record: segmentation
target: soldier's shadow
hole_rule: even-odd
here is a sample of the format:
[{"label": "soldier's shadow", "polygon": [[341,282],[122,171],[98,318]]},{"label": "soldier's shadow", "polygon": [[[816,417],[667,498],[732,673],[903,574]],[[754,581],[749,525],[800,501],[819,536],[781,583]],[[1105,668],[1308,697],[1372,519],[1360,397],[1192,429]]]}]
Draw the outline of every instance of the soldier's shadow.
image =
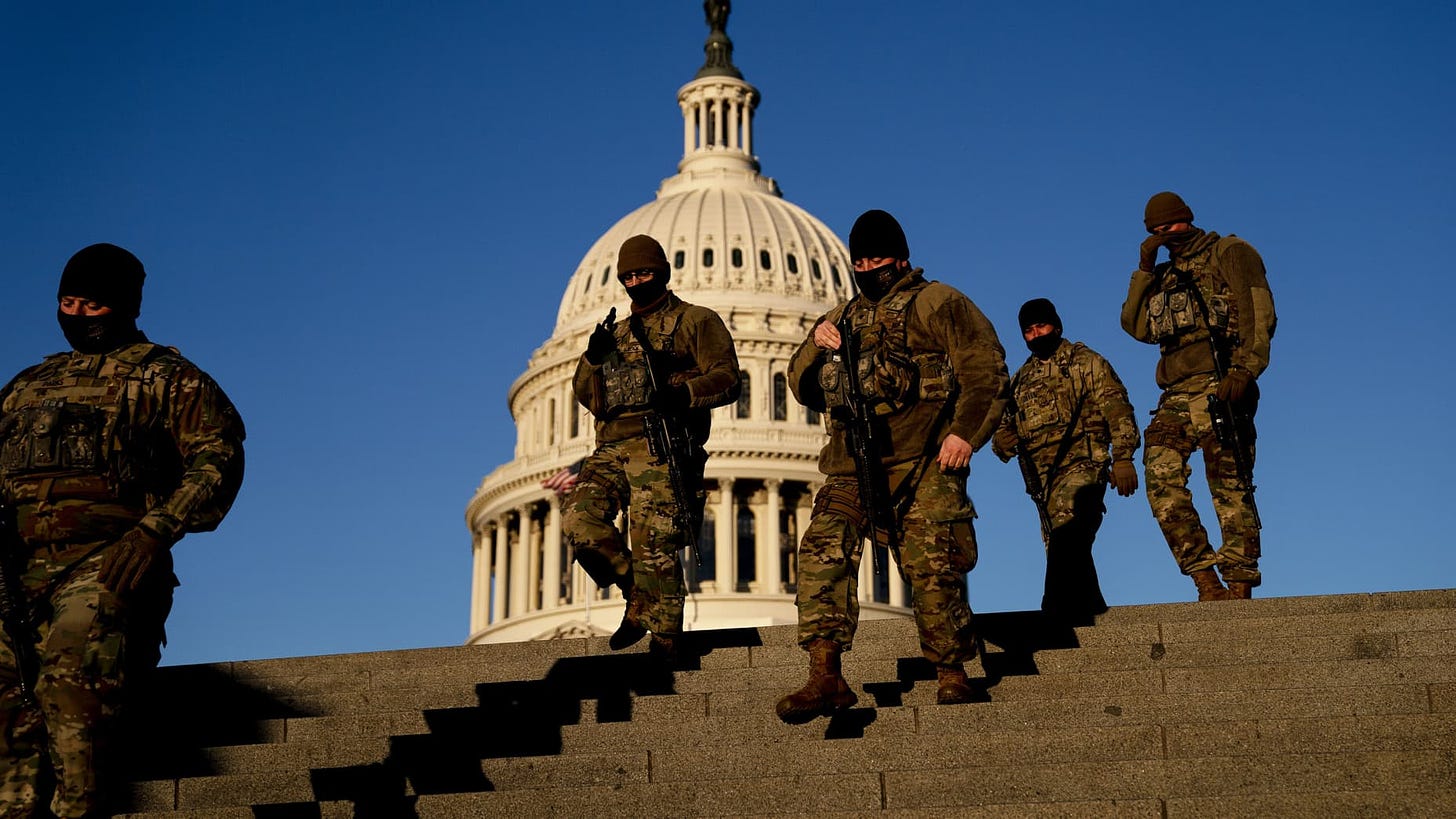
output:
[{"label": "soldier's shadow", "polygon": [[[1038,611],[979,614],[975,616],[975,627],[982,644],[979,654],[982,673],[979,677],[969,665],[967,670],[975,702],[992,702],[994,690],[1006,677],[1040,675],[1035,656],[1039,651],[1080,647],[1074,627],[1092,624],[1092,617],[1082,621],[1049,617]],[[866,683],[863,687],[873,700],[876,708],[904,706],[904,696],[919,682],[936,680],[938,674],[933,664],[921,657],[897,659],[895,679],[887,681]]]},{"label": "soldier's shadow", "polygon": [[496,786],[488,774],[490,759],[558,755],[563,751],[562,727],[581,723],[586,716],[585,702],[595,702],[594,721],[600,723],[631,721],[636,697],[676,694],[674,670],[700,670],[702,658],[718,647],[760,645],[757,629],[726,629],[687,633],[680,638],[678,659],[670,665],[646,653],[573,657],[557,660],[543,679],[481,684],[476,687],[478,706],[424,711],[428,734],[391,737],[387,759],[377,764],[311,770],[310,775],[316,800],[353,802],[358,819],[415,816],[415,795],[495,791]]}]

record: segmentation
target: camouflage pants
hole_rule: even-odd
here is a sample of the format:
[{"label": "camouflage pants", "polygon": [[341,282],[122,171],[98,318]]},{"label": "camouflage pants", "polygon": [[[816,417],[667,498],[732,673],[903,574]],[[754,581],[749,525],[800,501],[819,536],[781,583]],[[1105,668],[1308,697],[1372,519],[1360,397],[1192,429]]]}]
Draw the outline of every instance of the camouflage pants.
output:
[{"label": "camouflage pants", "polygon": [[[965,472],[944,474],[932,463],[924,472],[903,515],[898,521],[902,578],[909,584],[923,655],[936,664],[962,663],[975,657],[974,636],[965,575],[976,565],[977,551],[973,523],[975,512],[965,491]],[[830,476],[815,497],[812,518],[799,544],[797,605],[799,616],[799,643],[805,646],[815,639],[829,639],[849,649],[856,631],[859,611],[857,577],[864,539],[870,535],[854,477]],[[910,472],[909,463],[891,472],[890,485],[895,486]]]},{"label": "camouflage pants", "polygon": [[1101,591],[1092,551],[1094,541],[1106,510],[1104,500],[1107,483],[1107,469],[1085,459],[1060,467],[1052,480],[1048,494],[1047,509],[1052,528],[1046,544],[1047,562],[1042,611],[1064,617],[1080,618],[1105,612],[1107,605]]},{"label": "camouflage pants", "polygon": [[[1217,442],[1206,402],[1214,387],[1211,381],[1164,392],[1145,434],[1144,462],[1146,491],[1149,503],[1177,563],[1184,575],[1216,566],[1225,580],[1259,584],[1260,535],[1239,480],[1234,455]],[[1187,488],[1190,455],[1196,450],[1202,450],[1205,474],[1222,533],[1222,545],[1215,553]],[[1247,453],[1251,466],[1255,455],[1252,444]],[[1254,407],[1251,401],[1247,411],[1252,420]]]},{"label": "camouflage pants", "polygon": [[32,600],[41,599],[50,583],[59,579],[43,609],[37,612],[36,646],[41,672],[33,690],[40,710],[24,705],[18,686],[18,670],[8,639],[0,647],[0,805],[3,817],[30,817],[45,800],[52,778],[54,791],[49,800],[50,811],[58,817],[96,816],[115,776],[117,714],[127,682],[157,665],[163,624],[171,604],[171,570],[156,572],[169,581],[164,589],[148,589],[126,602],[102,587],[97,577],[102,555],[93,556],[66,575],[63,570],[96,544],[89,544],[53,551],[42,546],[28,562],[21,583]]},{"label": "camouflage pants", "polygon": [[[584,461],[577,483],[566,502],[562,532],[576,559],[599,586],[631,585],[626,616],[656,634],[676,634],[682,632],[685,589],[680,553],[687,543],[688,533],[681,531],[673,516],[677,506],[669,481],[667,466],[651,455],[645,438],[638,437],[602,444]],[[700,521],[705,497],[701,487],[703,459],[698,460],[684,477],[697,503],[691,518]],[[615,520],[624,506],[629,512],[630,547],[625,544]]]}]

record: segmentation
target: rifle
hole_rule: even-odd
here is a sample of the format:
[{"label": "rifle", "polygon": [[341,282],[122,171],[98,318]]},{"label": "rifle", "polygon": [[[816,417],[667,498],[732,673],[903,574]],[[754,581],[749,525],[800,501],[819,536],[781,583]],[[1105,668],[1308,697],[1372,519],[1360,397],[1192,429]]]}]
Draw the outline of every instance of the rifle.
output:
[{"label": "rifle", "polygon": [[[628,321],[630,331],[644,350],[648,376],[654,407],[644,418],[644,429],[650,453],[665,463],[675,508],[673,519],[675,526],[686,535],[685,547],[692,552],[695,567],[701,568],[701,554],[697,547],[699,518],[695,494],[687,487],[685,468],[694,458],[694,445],[686,427],[676,418],[671,417],[660,408],[660,400],[666,396],[665,379],[659,375],[655,361],[657,351],[651,346],[639,317],[633,315]],[[615,313],[614,308],[607,318],[606,326],[610,329],[614,325]]]},{"label": "rifle", "polygon": [[39,674],[39,658],[36,652],[34,622],[30,605],[14,569],[12,559],[21,552],[14,510],[0,503],[0,626],[11,646],[16,663],[19,689],[23,703],[32,707],[36,706],[34,686]]},{"label": "rifle", "polygon": [[[888,478],[882,467],[874,426],[874,418],[863,392],[858,369],[859,360],[852,333],[850,311],[846,309],[837,326],[841,338],[840,349],[834,355],[844,369],[848,388],[848,405],[841,408],[839,414],[846,427],[846,445],[855,464],[855,475],[863,506],[876,544],[881,530],[885,533],[887,546],[901,566],[898,534],[893,512],[889,504]],[[876,549],[875,553],[876,573],[884,572]]]},{"label": "rifle", "polygon": [[1047,507],[1046,489],[1029,455],[1025,451],[1025,440],[1020,433],[1015,417],[1018,411],[1013,397],[1008,403],[1004,422],[1009,424],[1017,439],[1018,446],[1016,456],[1026,489],[1026,493],[1030,496],[1038,513],[1041,531],[1044,542],[1049,544],[1052,526]]},{"label": "rifle", "polygon": [[[1254,495],[1256,487],[1253,481],[1253,472],[1248,453],[1247,432],[1252,429],[1252,420],[1243,409],[1219,398],[1216,393],[1208,396],[1207,406],[1216,440],[1233,454],[1237,476],[1243,487],[1243,497],[1250,510],[1256,528],[1261,530],[1262,526]],[[1217,385],[1221,384],[1227,374],[1226,356],[1209,318],[1209,311],[1197,284],[1189,282],[1188,288],[1207,329]],[[1182,282],[1188,274],[1174,269],[1175,274]]]}]

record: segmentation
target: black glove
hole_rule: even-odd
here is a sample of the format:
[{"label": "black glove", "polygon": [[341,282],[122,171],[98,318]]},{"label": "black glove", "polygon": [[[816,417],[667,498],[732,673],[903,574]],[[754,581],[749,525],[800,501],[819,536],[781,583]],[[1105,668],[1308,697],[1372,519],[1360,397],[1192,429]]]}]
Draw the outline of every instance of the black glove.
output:
[{"label": "black glove", "polygon": [[1017,435],[1009,426],[1004,424],[994,432],[993,441],[993,450],[999,457],[1003,455],[1008,457],[1002,457],[1003,462],[1008,460],[1010,456],[1016,453],[1019,441]]},{"label": "black glove", "polygon": [[1137,490],[1139,482],[1136,469],[1130,460],[1119,460],[1113,462],[1110,472],[1110,480],[1119,495],[1125,497],[1130,496]]},{"label": "black glove", "polygon": [[586,360],[592,365],[597,366],[601,365],[609,354],[616,349],[616,342],[614,333],[603,324],[599,324],[590,336],[585,356]]},{"label": "black glove", "polygon": [[169,545],[142,527],[134,527],[106,549],[99,571],[100,582],[109,590],[118,594],[125,594],[141,587],[160,557],[168,550]]},{"label": "black glove", "polygon": [[1220,400],[1230,403],[1236,403],[1242,400],[1255,380],[1254,376],[1249,371],[1242,369],[1230,369],[1218,385],[1216,395]]},{"label": "black glove", "polygon": [[658,394],[658,406],[663,413],[678,414],[685,411],[689,408],[691,400],[690,392],[686,384],[671,384]]},{"label": "black glove", "polygon": [[1153,272],[1156,266],[1158,249],[1163,245],[1169,234],[1152,234],[1140,244],[1140,252],[1139,269],[1149,273]]}]

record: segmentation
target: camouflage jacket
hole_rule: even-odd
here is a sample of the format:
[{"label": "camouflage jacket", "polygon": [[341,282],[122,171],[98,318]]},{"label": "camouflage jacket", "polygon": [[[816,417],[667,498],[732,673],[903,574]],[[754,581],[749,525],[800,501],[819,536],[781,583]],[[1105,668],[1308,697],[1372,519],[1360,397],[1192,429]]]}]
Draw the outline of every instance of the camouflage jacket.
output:
[{"label": "camouflage jacket", "polygon": [[[1156,376],[1159,387],[1167,388],[1187,378],[1214,373],[1214,364],[1208,341],[1210,324],[1221,339],[1227,366],[1244,369],[1257,377],[1268,367],[1277,318],[1262,259],[1254,248],[1242,239],[1206,231],[1152,272],[1134,271],[1121,315],[1122,328],[1139,341],[1159,345],[1161,353]],[[1177,271],[1188,273],[1210,315],[1203,316],[1196,300],[1178,280]]]},{"label": "camouflage jacket", "polygon": [[[714,310],[687,303],[669,291],[659,305],[646,312],[633,311],[632,317],[640,317],[646,335],[655,352],[659,374],[667,376],[668,383],[686,385],[692,400],[685,421],[695,441],[701,445],[708,437],[711,409],[737,400],[741,386],[741,374],[732,337],[720,316]],[[584,355],[579,359],[573,385],[577,399],[596,419],[596,437],[599,443],[642,435],[641,419],[652,407],[644,350],[630,328],[631,317],[615,324],[616,349],[599,365],[592,365]]]},{"label": "camouflage jacket", "polygon": [[15,507],[22,537],[37,544],[112,540],[138,524],[171,544],[187,533],[213,530],[229,510],[239,490],[244,470],[244,425],[232,402],[211,378],[175,350],[150,343],[145,338],[106,354],[59,353],[22,372],[0,392],[0,494]]},{"label": "camouflage jacket", "polygon": [[[887,466],[909,462],[927,454],[933,457],[947,435],[956,434],[978,450],[989,439],[1001,417],[1008,394],[1008,377],[1003,349],[991,323],[969,298],[946,284],[926,281],[919,267],[904,277],[877,302],[859,295],[818,319],[839,324],[847,312],[860,344],[855,348],[863,361],[879,361],[878,372],[897,365],[902,372],[893,400],[885,402],[877,419],[888,434],[881,436],[881,462]],[[798,401],[822,413],[828,410],[831,399],[821,378],[832,356],[814,344],[812,329],[789,363],[788,381]],[[853,475],[855,467],[844,439],[845,427],[831,411],[825,416],[831,438],[820,453],[820,470],[827,475]],[[896,314],[901,303],[906,313]]]},{"label": "camouflage jacket", "polygon": [[[1116,460],[1131,460],[1140,443],[1139,431],[1125,387],[1107,360],[1081,343],[1064,340],[1045,362],[1031,355],[1012,378],[1011,387],[1013,401],[1005,415],[1020,442],[1017,452],[1029,457],[1043,469],[1050,467],[1076,412],[1076,425],[1072,427],[1068,448],[1058,469],[1086,460],[1101,466]],[[993,439],[993,452],[1005,462],[1014,454],[996,445]]]}]

